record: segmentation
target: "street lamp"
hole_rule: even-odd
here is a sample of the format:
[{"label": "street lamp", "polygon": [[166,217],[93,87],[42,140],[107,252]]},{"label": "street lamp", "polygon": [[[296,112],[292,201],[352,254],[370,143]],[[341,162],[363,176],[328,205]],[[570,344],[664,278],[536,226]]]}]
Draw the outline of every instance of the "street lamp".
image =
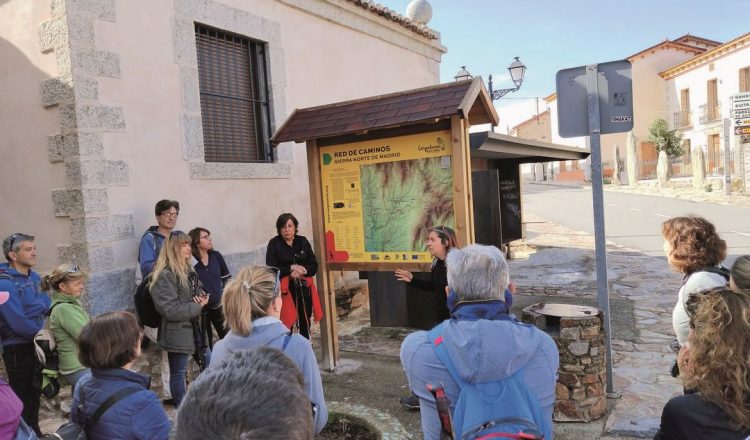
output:
[{"label": "street lamp", "polygon": [[466,70],[466,66],[461,66],[461,70],[454,76],[455,81],[460,81],[470,79],[472,78],[472,75]]},{"label": "street lamp", "polygon": [[515,85],[515,88],[509,88],[505,89],[493,90],[492,75],[489,75],[488,87],[491,100],[496,100],[511,92],[514,92],[519,90],[523,81],[526,69],[526,67],[519,59],[519,57],[515,57],[513,61],[508,68],[512,80]]}]

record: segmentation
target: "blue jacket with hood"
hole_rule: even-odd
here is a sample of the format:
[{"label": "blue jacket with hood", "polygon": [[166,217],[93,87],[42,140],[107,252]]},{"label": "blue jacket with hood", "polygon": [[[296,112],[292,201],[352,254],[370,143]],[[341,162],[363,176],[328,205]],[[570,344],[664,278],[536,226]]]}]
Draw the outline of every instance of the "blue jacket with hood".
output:
[{"label": "blue jacket with hood", "polygon": [[[262,317],[253,321],[252,330],[249,336],[241,336],[231,331],[221,340],[215,344],[211,357],[211,368],[236,351],[245,350],[258,346],[266,346],[282,350],[285,335],[289,334],[289,329],[284,326],[280,320],[272,317]],[[323,393],[322,382],[316,358],[309,340],[298,334],[293,334],[283,352],[296,363],[304,377],[306,392],[311,402],[318,407],[314,419],[314,429],[316,434],[321,432],[327,423],[328,413]]]},{"label": "blue jacket with hood", "polygon": [[[168,440],[171,426],[169,419],[156,394],[149,390],[151,377],[121,368],[93,368],[90,374],[80,379],[75,388],[71,408],[70,420],[80,424],[90,418],[107,399],[123,388],[135,388],[139,390],[122,399],[103,413],[96,424],[87,430],[88,439],[95,440],[99,439],[106,440],[112,439],[129,440]],[[84,407],[79,411],[81,399]]]},{"label": "blue jacket with hood", "polygon": [[[138,259],[142,277],[144,278],[152,272],[162,246],[166,238],[158,230],[158,226],[154,225],[154,226],[149,227],[142,237],[140,242]],[[183,232],[177,230],[173,230],[170,235],[174,236]]]},{"label": "blue jacket with hood", "polygon": [[[538,396],[547,424],[539,427],[548,440],[552,440],[552,414],[555,397],[555,385],[559,363],[559,355],[556,345],[550,336],[535,327],[512,320],[460,320],[453,318],[443,322],[443,343],[460,377],[468,383],[480,383],[500,380],[509,377],[525,366],[523,381],[533,395]],[[402,345],[400,355],[411,389],[420,398],[420,414],[425,440],[439,440],[440,425],[434,399],[425,386],[442,384],[453,409],[459,394],[459,388],[439,359],[425,331],[418,331],[407,336]]]},{"label": "blue jacket with hood", "polygon": [[3,346],[33,342],[34,335],[42,328],[51,301],[46,293],[40,291],[40,277],[36,272],[30,271],[28,275],[18,272],[7,263],[2,263],[0,267],[0,292],[9,292],[9,300],[0,306],[0,337]]}]

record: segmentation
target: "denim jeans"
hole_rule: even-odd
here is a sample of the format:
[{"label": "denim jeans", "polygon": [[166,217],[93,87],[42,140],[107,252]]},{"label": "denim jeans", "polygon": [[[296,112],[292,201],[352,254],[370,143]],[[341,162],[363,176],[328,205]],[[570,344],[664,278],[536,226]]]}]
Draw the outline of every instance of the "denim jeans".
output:
[{"label": "denim jeans", "polygon": [[37,360],[33,344],[29,343],[5,345],[2,357],[5,364],[9,384],[23,404],[22,418],[38,435],[42,436],[39,426],[39,413],[41,390],[41,367]]},{"label": "denim jeans", "polygon": [[74,391],[76,383],[84,376],[90,373],[90,369],[84,367],[84,369],[76,371],[72,373],[66,374],[60,374],[71,387],[71,391]]},{"label": "denim jeans", "polygon": [[183,353],[168,352],[168,357],[170,376],[170,380],[169,382],[171,395],[174,402],[175,407],[178,408],[186,392],[186,378],[187,366],[190,355]]}]

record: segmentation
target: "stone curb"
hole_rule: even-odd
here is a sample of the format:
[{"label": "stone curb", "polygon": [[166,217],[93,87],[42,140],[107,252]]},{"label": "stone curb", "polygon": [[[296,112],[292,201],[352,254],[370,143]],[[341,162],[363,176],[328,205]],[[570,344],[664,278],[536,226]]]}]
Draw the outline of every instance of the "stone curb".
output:
[{"label": "stone curb", "polygon": [[327,407],[330,413],[336,413],[353,416],[360,419],[374,428],[378,431],[382,440],[412,440],[413,437],[397,419],[386,412],[380,411],[373,408],[361,405],[351,404],[335,401],[327,402]]}]

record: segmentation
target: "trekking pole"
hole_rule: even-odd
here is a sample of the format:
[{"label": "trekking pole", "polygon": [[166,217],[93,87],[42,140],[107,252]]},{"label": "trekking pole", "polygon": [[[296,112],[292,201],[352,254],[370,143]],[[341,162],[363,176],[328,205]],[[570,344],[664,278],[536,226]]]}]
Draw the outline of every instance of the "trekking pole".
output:
[{"label": "trekking pole", "polygon": [[454,436],[452,424],[452,420],[450,410],[450,403],[446,395],[443,387],[434,387],[428,383],[427,388],[434,397],[441,427],[439,439],[442,440],[454,440]]}]

